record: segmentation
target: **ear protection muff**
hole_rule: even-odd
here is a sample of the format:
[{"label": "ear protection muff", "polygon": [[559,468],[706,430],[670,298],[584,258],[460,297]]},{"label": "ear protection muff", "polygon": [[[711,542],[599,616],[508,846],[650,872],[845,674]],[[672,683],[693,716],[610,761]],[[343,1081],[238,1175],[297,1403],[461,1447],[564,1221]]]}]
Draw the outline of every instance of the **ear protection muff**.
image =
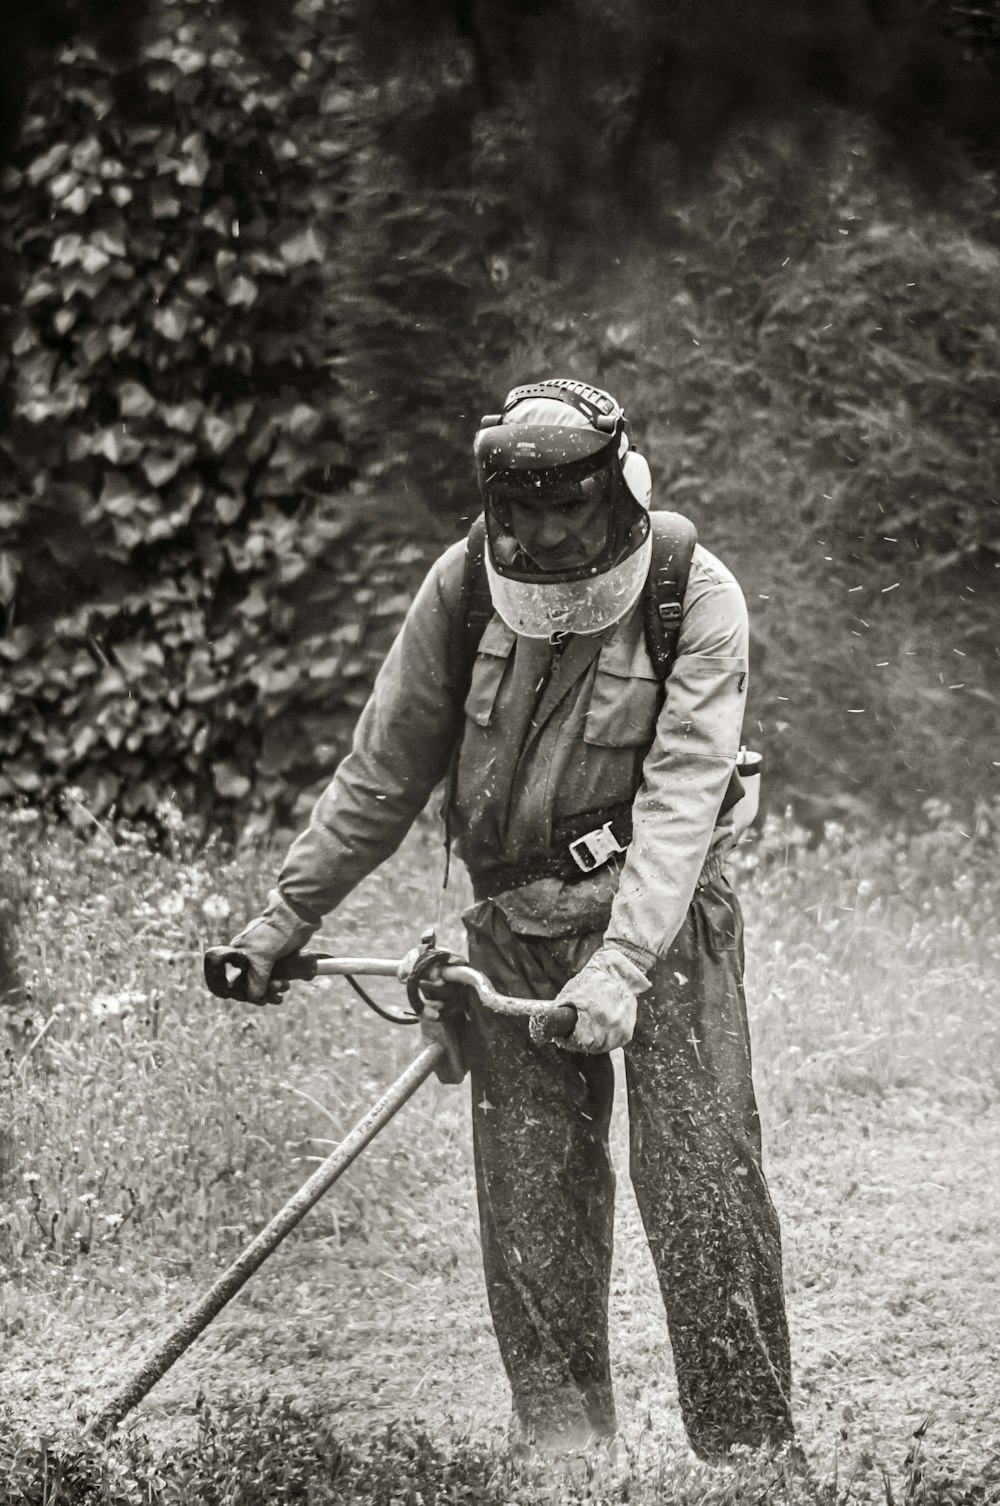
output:
[{"label": "ear protection muff", "polygon": [[650,468],[644,456],[634,449],[629,449],[620,462],[623,479],[633,497],[648,512],[651,504],[652,482]]}]

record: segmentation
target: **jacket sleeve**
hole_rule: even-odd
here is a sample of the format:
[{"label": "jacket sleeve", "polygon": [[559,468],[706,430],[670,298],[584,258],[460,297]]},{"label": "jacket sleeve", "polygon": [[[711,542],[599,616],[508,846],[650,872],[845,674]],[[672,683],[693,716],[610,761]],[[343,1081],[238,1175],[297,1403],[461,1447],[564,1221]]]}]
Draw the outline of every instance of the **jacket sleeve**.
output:
[{"label": "jacket sleeve", "polygon": [[653,745],[645,760],[642,780],[633,805],[633,831],[605,939],[608,945],[617,945],[641,966],[648,967],[668,952],[688,909],[712,839],[721,803],[738,756],[746,694],[749,634],[746,606],[740,587],[730,573],[713,560],[689,584],[676,661],[671,671]]},{"label": "jacket sleeve", "polygon": [[351,748],[314,807],[307,829],[291,845],[278,879],[278,891],[306,920],[317,920],[341,902],[354,887],[394,851],[446,772],[462,724],[463,708],[447,687],[449,624],[459,599],[465,544],[461,540],[442,555],[426,577],[379,672],[370,697],[358,721]]}]

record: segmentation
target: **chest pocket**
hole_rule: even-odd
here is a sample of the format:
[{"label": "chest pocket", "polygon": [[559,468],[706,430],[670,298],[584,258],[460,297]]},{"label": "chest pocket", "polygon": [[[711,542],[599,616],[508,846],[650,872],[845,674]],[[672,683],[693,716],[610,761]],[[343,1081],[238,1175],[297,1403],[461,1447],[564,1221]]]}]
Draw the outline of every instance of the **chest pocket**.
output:
[{"label": "chest pocket", "polygon": [[651,746],[665,690],[641,641],[630,644],[612,640],[606,645],[598,659],[585,720],[584,739],[587,744],[612,747]]},{"label": "chest pocket", "polygon": [[496,616],[486,625],[472,671],[470,686],[464,705],[466,715],[479,726],[488,726],[491,722],[498,693],[510,660],[515,638],[513,631]]}]

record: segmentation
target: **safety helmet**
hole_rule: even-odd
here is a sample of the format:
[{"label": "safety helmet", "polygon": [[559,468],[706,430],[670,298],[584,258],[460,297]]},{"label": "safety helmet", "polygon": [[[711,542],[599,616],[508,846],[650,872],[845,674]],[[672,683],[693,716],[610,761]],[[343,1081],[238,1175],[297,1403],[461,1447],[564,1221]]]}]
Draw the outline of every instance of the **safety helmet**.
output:
[{"label": "safety helmet", "polygon": [[[483,417],[473,446],[486,521],[486,564],[493,605],[510,628],[524,636],[551,638],[561,633],[597,633],[621,618],[639,597],[648,571],[651,549],[649,510],[651,483],[648,465],[631,443],[631,433],[622,407],[608,392],[574,380],[558,378],[512,388],[500,413]],[[566,569],[543,570],[527,554],[511,530],[511,504],[528,502],[537,507],[555,507],[599,497],[607,508],[607,528],[603,546],[596,557]]]}]

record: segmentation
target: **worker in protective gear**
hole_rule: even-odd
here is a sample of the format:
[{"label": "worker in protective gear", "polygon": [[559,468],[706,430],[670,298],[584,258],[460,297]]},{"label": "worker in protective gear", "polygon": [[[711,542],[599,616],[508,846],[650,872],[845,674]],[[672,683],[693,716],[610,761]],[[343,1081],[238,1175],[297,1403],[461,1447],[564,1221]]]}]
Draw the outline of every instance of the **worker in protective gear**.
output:
[{"label": "worker in protective gear", "polygon": [[792,1437],[789,1358],[778,1224],[763,1175],[743,984],[741,909],[722,869],[739,808],[724,800],[737,759],[747,683],[748,627],[744,598],[731,572],[700,544],[695,547],[666,695],[646,649],[641,599],[650,562],[650,474],[615,399],[598,389],[562,378],[515,390],[477,434],[475,452],[485,515],[491,618],[482,635],[464,699],[449,677],[449,631],[460,602],[466,541],[449,547],[431,568],[380,671],[348,753],[289,852],[264,912],[231,942],[250,959],[250,998],[277,997],[270,973],[277,959],[302,947],[326,915],[395,848],[450,768],[454,848],[469,868],[476,902],[464,917],[471,961],[503,991],[575,1006],[576,1032],[561,1044],[536,1042],[523,1021],[473,1007],[465,1024],[485,1278],[495,1329],[512,1392],[514,1434],[544,1449],[571,1449],[615,1435],[607,1328],[615,1185],[607,1144],[614,1080],[610,1051],[623,1046],[631,1128],[631,1175],[665,1305],[684,1424],[693,1449],[704,1459],[721,1460],[733,1445],[777,1448]]}]

